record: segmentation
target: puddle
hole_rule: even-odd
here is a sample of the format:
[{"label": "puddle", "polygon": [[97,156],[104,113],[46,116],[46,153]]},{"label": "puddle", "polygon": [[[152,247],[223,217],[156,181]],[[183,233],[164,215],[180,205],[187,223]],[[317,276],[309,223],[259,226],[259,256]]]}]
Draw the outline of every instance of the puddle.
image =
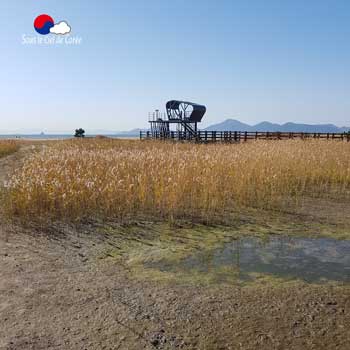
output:
[{"label": "puddle", "polygon": [[226,244],[221,248],[210,251],[196,253],[175,263],[165,260],[145,264],[145,266],[165,272],[206,274],[214,277],[214,282],[223,282],[234,279],[241,281],[253,280],[256,276],[269,275],[286,279],[300,279],[310,282],[325,282],[329,280],[345,282],[350,282],[350,240],[339,240],[324,238],[313,239],[309,238],[294,238],[282,236],[277,236],[264,240],[252,237],[239,239]]}]

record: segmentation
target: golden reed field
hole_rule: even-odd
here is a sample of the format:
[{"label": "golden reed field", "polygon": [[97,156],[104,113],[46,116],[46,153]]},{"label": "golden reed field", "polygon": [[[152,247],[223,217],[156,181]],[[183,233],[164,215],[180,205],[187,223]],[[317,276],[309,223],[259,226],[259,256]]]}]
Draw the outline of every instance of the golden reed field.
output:
[{"label": "golden reed field", "polygon": [[0,140],[0,158],[8,155],[17,151],[19,147],[18,143],[14,141],[10,140]]},{"label": "golden reed field", "polygon": [[261,141],[235,145],[225,144],[202,145],[143,141],[126,141],[106,139],[87,139],[81,140],[59,141],[28,157],[21,168],[16,171],[5,184],[5,204],[7,213],[11,216],[36,219],[61,219],[77,221],[93,218],[109,218],[124,221],[140,218],[206,220],[213,220],[245,207],[278,208],[295,203],[304,196],[315,196],[327,193],[348,195],[350,187],[350,143],[345,142],[317,140]]}]

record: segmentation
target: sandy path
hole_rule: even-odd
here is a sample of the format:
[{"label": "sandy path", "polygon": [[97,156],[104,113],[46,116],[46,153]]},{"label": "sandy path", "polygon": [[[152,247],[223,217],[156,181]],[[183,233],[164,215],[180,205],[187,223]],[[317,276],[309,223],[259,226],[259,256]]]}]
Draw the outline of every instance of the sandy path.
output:
[{"label": "sandy path", "polygon": [[9,174],[15,169],[20,166],[25,157],[32,152],[38,150],[38,146],[30,145],[22,145],[18,151],[8,156],[1,158],[0,159],[0,186],[2,186],[4,181],[5,181]]}]

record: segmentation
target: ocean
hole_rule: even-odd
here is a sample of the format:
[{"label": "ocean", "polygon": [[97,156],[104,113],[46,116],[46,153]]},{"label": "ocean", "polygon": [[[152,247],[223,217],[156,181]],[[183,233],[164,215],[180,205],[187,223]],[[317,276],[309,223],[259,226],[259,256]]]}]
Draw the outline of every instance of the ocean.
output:
[{"label": "ocean", "polygon": [[[73,135],[63,134],[3,134],[5,135],[0,135],[0,139],[15,139],[22,140],[20,139],[27,140],[25,139],[36,140],[60,140],[69,139],[74,137]],[[123,134],[103,135],[99,134],[100,137],[101,136],[105,136],[110,138],[131,139],[135,139],[139,138],[139,135],[133,134]],[[98,136],[98,135],[94,135],[90,134],[92,135],[84,135],[87,137],[94,137]]]}]

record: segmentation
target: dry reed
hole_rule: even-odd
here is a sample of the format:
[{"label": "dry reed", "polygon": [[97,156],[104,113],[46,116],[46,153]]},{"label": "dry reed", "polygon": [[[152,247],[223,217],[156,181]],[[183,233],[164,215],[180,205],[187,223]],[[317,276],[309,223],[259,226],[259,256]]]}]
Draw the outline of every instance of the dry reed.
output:
[{"label": "dry reed", "polygon": [[6,156],[15,152],[18,150],[19,146],[17,142],[13,140],[0,140],[0,158]]},{"label": "dry reed", "polygon": [[6,208],[10,215],[25,218],[40,218],[78,220],[90,218],[110,218],[124,220],[148,217],[155,218],[166,218],[205,219],[209,221],[243,207],[277,208],[283,206],[287,198],[294,200],[311,193],[315,195],[331,191],[338,193],[346,193],[350,188],[350,143],[333,141],[261,141],[235,145],[216,144],[210,145],[180,144],[153,142],[105,140],[78,140],[76,141],[60,142],[27,159],[23,166],[15,172],[6,184]]}]

